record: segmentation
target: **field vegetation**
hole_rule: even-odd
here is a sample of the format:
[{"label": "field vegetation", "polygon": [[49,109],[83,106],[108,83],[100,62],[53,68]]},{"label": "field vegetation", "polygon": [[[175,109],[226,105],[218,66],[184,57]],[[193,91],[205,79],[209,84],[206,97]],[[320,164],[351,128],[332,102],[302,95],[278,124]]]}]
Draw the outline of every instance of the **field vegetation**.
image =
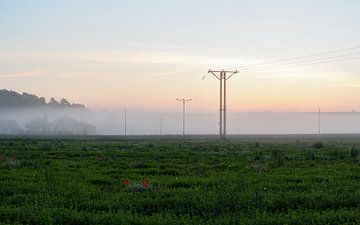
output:
[{"label": "field vegetation", "polygon": [[0,138],[0,224],[181,224],[360,224],[360,143],[359,139],[335,140],[319,140],[293,139],[289,140],[273,139],[232,139],[225,142],[209,139],[205,140],[197,139],[180,140],[176,139],[95,139],[13,138]]}]

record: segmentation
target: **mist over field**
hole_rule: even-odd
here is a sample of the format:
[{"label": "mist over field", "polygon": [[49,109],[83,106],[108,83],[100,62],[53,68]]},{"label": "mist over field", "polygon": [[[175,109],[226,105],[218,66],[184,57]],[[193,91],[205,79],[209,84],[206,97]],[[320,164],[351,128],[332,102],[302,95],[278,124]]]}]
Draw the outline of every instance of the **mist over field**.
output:
[{"label": "mist over field", "polygon": [[[242,112],[235,113],[231,111],[228,115],[227,130],[229,134],[315,134],[319,132],[319,116],[317,112]],[[34,119],[39,118],[45,118],[50,122],[62,117],[68,117],[83,123],[90,124],[96,126],[96,135],[124,135],[125,131],[125,115],[124,111],[118,110],[90,110],[68,109],[41,108],[11,109],[0,109],[0,120],[16,120],[21,128],[26,129],[28,123]],[[182,116],[181,112],[156,112],[136,111],[128,110],[126,119],[127,125],[127,135],[153,135],[182,134]],[[321,112],[320,127],[322,133],[360,133],[360,113],[356,112]],[[190,112],[186,114],[186,134],[218,134],[219,124],[218,112],[214,111],[209,113],[194,113]]]},{"label": "mist over field", "polygon": [[[318,123],[318,113],[262,112],[240,112],[238,113],[228,113],[228,119],[227,130],[229,134],[311,134],[318,133],[319,126]],[[181,134],[182,130],[182,117],[181,112],[157,113],[151,112],[127,111],[127,134],[131,135],[164,134]],[[342,113],[325,113],[321,113],[321,133],[360,133],[360,114],[356,112]],[[186,116],[186,134],[218,134],[218,115],[215,111],[214,113],[188,113]],[[124,134],[124,112],[118,111],[101,111],[99,112],[94,112],[94,122],[97,127],[97,134],[118,135]]]}]

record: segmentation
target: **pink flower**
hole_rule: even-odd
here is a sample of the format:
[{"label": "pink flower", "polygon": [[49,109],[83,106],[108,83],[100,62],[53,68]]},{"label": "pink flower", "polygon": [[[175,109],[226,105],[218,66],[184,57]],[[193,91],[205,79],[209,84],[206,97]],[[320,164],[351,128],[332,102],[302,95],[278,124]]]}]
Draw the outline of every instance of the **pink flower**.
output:
[{"label": "pink flower", "polygon": [[143,187],[146,188],[149,186],[149,181],[146,179],[144,179],[143,182]]}]

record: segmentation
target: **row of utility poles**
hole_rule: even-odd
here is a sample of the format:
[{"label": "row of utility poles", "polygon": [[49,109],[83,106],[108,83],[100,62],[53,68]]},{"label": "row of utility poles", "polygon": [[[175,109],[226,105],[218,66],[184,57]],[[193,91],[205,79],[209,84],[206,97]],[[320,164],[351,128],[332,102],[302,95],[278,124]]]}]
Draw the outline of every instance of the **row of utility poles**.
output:
[{"label": "row of utility poles", "polygon": [[[220,92],[219,113],[219,135],[220,139],[225,140],[227,135],[226,128],[227,119],[226,116],[226,95],[227,97],[226,81],[230,79],[234,75],[238,73],[238,70],[233,71],[223,70],[209,70],[208,73],[211,73],[214,77],[218,79],[220,83],[220,89],[219,87]],[[186,134],[186,104],[192,101],[192,99],[180,98],[175,99],[182,103],[182,135],[185,136]],[[320,137],[321,129],[321,112],[319,107],[318,116],[318,134]],[[126,137],[127,133],[127,112],[125,109],[124,114],[125,121],[124,122],[125,126],[124,127],[124,133]],[[162,131],[163,123],[162,118],[160,118],[160,135],[162,135]]]},{"label": "row of utility poles", "polygon": [[[209,70],[208,73],[210,73],[220,81],[220,93],[219,116],[219,135],[220,139],[226,139],[226,121],[227,123],[226,116],[226,81],[232,77],[233,75],[238,73],[238,71],[237,70],[233,71],[221,70]],[[182,133],[185,137],[186,133],[186,104],[192,101],[192,99],[181,98],[177,98],[176,100],[182,103]],[[124,114],[124,125],[125,123],[124,129],[124,133],[126,137],[127,133],[127,112],[125,109]],[[162,129],[163,123],[162,119],[160,119],[160,134],[162,134]]]},{"label": "row of utility poles", "polygon": [[[192,101],[192,99],[186,99],[182,98],[184,99],[176,99],[176,100],[181,102],[183,107],[183,117],[182,126],[183,130],[182,133],[184,137],[185,135],[185,124],[186,107],[186,103]],[[320,137],[321,133],[321,111],[319,107],[318,112],[318,137]],[[126,137],[127,133],[127,110],[125,110],[124,113],[124,134]],[[162,131],[163,129],[163,120],[161,116],[159,120],[160,130],[160,135],[164,134],[163,133]],[[226,120],[225,120],[224,132],[222,136],[220,132],[220,138],[221,136],[223,140],[224,139],[226,138]],[[227,112],[225,106],[223,112]],[[224,115],[226,119],[226,114],[224,114]],[[221,130],[221,126],[220,124],[220,128]],[[221,109],[220,112],[222,111]],[[226,107],[226,104],[225,105]]]},{"label": "row of utility poles", "polygon": [[[233,75],[238,73],[238,70],[233,71],[223,70],[211,70],[209,69],[208,73],[210,73],[219,80],[220,84],[220,93],[219,114],[219,135],[220,139],[226,139],[226,128],[227,123],[226,104],[226,98],[227,94],[226,85],[226,81],[230,79]],[[182,102],[183,108],[183,135],[185,135],[185,113],[186,103],[191,101],[191,99],[187,99],[184,98],[175,100]]]},{"label": "row of utility poles", "polygon": [[[191,100],[193,99],[184,99],[186,98],[181,99],[177,98],[176,100],[182,103],[182,109],[183,107],[182,114],[183,114],[182,121],[182,135],[185,136],[186,132],[185,134],[186,128],[185,130],[186,122],[185,123],[186,115],[186,103],[193,101]],[[127,110],[125,110],[124,113],[124,134],[126,137],[127,133]],[[159,122],[160,128],[160,135],[162,135],[163,125],[163,120],[160,116]]]}]

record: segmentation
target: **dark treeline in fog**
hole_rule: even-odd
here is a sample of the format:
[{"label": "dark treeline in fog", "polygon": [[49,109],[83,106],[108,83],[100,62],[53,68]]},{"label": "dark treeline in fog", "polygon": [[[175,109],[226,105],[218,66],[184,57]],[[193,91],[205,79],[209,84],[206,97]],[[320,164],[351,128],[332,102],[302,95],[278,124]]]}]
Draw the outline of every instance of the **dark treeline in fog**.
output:
[{"label": "dark treeline in fog", "polygon": [[33,94],[25,93],[25,92],[21,94],[14,91],[3,89],[1,90],[0,91],[0,109],[8,108],[23,108],[43,106],[48,107],[53,107],[72,108],[76,108],[85,109],[86,107],[82,104],[75,103],[71,103],[67,100],[64,98],[58,101],[52,97],[52,99],[51,97],[47,103],[46,99],[43,97],[39,97]]},{"label": "dark treeline in fog", "polygon": [[64,98],[58,101],[54,98],[50,98],[48,103],[44,97],[39,97],[33,94],[23,93],[22,94],[4,89],[0,91],[0,134],[11,134],[20,135],[24,134],[29,135],[87,135],[96,134],[96,126],[88,122],[92,121],[93,115],[92,111],[84,106],[86,105],[75,103],[71,103]]}]

